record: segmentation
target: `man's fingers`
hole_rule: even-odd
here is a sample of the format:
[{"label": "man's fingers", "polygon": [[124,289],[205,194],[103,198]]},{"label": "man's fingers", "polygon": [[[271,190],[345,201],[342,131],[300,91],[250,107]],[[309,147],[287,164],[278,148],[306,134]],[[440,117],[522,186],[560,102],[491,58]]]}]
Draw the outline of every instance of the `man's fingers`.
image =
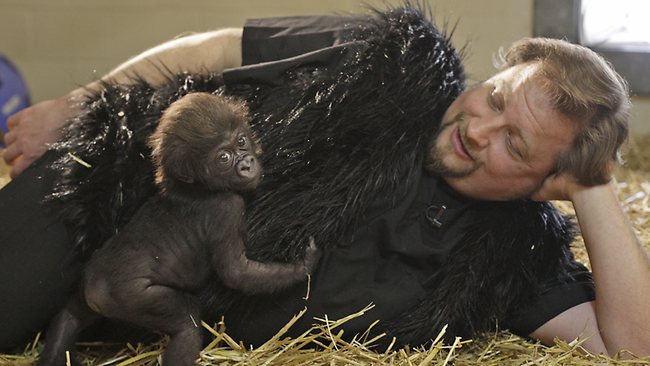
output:
[{"label": "man's fingers", "polygon": [[11,116],[7,119],[6,124],[9,129],[15,128],[20,122],[20,118],[18,118],[22,111],[19,112]]},{"label": "man's fingers", "polygon": [[12,145],[7,145],[2,154],[2,158],[4,159],[7,164],[13,164],[14,160],[16,160],[21,154],[21,149],[15,144],[10,144]]},{"label": "man's fingers", "polygon": [[530,198],[531,200],[539,202],[546,201],[546,200],[543,194],[539,191],[536,192],[530,196]]},{"label": "man's fingers", "polygon": [[17,135],[15,131],[11,130],[4,134],[4,142],[7,146],[12,144],[16,141],[17,137]]},{"label": "man's fingers", "polygon": [[10,171],[10,176],[12,179],[16,177],[20,174],[30,165],[32,161],[26,160],[22,154],[21,156],[15,159],[13,163],[12,168]]}]

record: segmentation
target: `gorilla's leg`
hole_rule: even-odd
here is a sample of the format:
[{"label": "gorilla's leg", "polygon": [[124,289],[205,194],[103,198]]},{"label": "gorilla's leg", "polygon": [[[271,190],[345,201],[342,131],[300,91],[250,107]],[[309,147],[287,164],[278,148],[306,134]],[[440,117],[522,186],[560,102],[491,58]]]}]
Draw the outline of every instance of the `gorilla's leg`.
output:
[{"label": "gorilla's leg", "polygon": [[169,335],[170,339],[163,357],[164,365],[182,366],[189,365],[194,365],[202,347],[202,331],[199,326],[200,318],[200,308],[196,297],[181,290],[152,282],[150,278],[140,277],[128,282],[112,283],[104,279],[95,279],[86,282],[86,298],[90,307],[108,318],[122,320],[140,326],[161,331]]},{"label": "gorilla's leg", "polygon": [[76,365],[82,365],[75,357],[75,344],[79,332],[98,320],[101,316],[90,309],[78,293],[71,298],[66,307],[53,318],[47,330],[45,340],[45,348],[39,359],[38,366],[45,366],[66,365],[66,352],[69,352],[69,356],[71,364]]}]

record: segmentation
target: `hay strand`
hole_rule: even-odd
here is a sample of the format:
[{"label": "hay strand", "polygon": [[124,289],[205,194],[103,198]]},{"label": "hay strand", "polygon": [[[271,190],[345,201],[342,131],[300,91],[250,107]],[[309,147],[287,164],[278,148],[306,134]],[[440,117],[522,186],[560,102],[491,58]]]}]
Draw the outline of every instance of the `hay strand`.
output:
[{"label": "hay strand", "polygon": [[[6,164],[3,159],[0,158],[0,188],[1,188],[8,183],[9,183],[10,179],[9,174],[10,168]],[[0,157],[1,157],[3,150],[4,149],[0,149]]]}]

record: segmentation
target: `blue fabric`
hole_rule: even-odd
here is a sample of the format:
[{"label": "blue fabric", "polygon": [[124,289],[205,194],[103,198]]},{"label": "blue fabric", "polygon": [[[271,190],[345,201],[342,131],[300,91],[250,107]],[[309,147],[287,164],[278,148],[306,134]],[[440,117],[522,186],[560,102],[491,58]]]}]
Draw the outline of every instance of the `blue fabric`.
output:
[{"label": "blue fabric", "polygon": [[30,105],[30,99],[27,86],[16,67],[5,57],[0,54],[0,131],[5,132],[8,130],[6,123],[7,119],[13,114]]}]

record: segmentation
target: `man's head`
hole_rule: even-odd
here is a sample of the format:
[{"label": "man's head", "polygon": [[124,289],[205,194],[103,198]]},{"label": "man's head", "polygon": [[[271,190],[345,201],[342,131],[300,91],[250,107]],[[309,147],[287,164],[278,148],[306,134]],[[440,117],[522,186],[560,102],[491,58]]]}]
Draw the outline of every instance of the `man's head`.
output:
[{"label": "man's head", "polygon": [[430,146],[430,153],[426,163],[427,169],[443,176],[449,184],[461,193],[474,198],[492,200],[503,200],[530,196],[539,189],[546,178],[553,174],[572,173],[580,183],[586,185],[602,184],[609,180],[611,163],[618,159],[620,148],[627,138],[629,101],[625,81],[599,56],[585,48],[562,41],[536,38],[516,42],[505,55],[503,71],[463,93],[448,109],[443,118],[439,133]]}]

